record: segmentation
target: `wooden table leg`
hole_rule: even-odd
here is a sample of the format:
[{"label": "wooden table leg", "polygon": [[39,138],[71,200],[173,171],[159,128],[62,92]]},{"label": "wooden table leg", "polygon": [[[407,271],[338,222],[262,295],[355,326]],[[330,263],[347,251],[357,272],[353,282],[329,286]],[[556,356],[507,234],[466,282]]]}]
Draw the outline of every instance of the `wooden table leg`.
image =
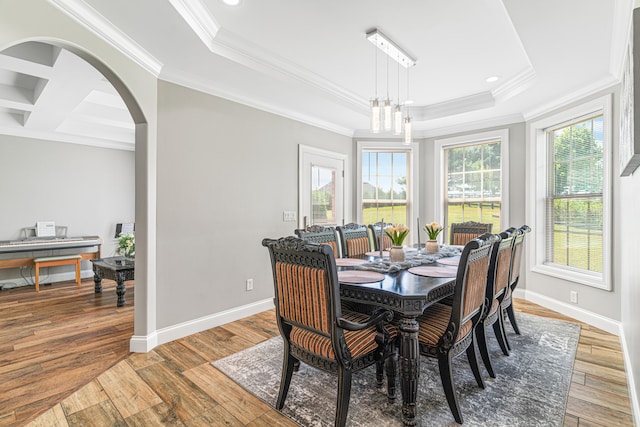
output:
[{"label": "wooden table leg", "polygon": [[399,326],[401,336],[399,352],[400,372],[400,382],[403,402],[402,405],[402,418],[404,425],[412,426],[416,425],[416,404],[420,365],[419,343],[418,336],[419,325],[415,317],[402,317]]}]

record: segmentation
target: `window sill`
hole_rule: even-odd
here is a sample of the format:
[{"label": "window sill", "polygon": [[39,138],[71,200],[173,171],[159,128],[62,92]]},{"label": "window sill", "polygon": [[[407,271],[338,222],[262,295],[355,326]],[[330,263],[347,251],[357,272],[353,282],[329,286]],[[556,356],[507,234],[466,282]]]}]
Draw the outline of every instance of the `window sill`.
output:
[{"label": "window sill", "polygon": [[589,286],[608,291],[611,290],[610,286],[605,282],[602,275],[598,274],[589,274],[545,264],[535,265],[531,270],[533,272],[550,276],[580,284]]}]

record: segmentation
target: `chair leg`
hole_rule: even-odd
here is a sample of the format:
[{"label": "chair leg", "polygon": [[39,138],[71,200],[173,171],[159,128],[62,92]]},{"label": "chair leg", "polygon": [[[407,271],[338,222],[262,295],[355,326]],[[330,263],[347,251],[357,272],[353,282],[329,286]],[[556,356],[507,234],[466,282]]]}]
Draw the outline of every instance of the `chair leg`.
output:
[{"label": "chair leg", "polygon": [[507,344],[506,335],[504,331],[504,323],[500,315],[496,320],[493,325],[493,329],[497,340],[504,355],[509,357],[509,347]]},{"label": "chair leg", "polygon": [[340,367],[338,373],[338,391],[336,415],[335,422],[335,426],[341,427],[345,427],[348,410],[351,386],[351,371],[343,367]]},{"label": "chair leg", "polygon": [[391,402],[395,401],[396,395],[396,381],[398,358],[397,349],[394,349],[391,353],[386,359],[385,364],[386,362],[387,388],[387,393],[388,401]]},{"label": "chair leg", "polygon": [[495,372],[492,365],[488,351],[487,345],[486,338],[485,324],[482,322],[477,324],[477,335],[479,351],[484,365],[491,378],[496,378]]},{"label": "chair leg", "polygon": [[276,409],[282,409],[289,390],[290,383],[294,369],[294,363],[299,361],[291,355],[289,353],[289,345],[285,343],[285,348],[282,373],[280,385],[279,392],[276,404]]},{"label": "chair leg", "polygon": [[453,416],[457,423],[462,424],[463,422],[462,416],[459,407],[456,394],[451,367],[450,355],[448,354],[440,354],[438,357],[439,370],[444,391],[447,401]]},{"label": "chair leg", "polygon": [[380,358],[378,361],[377,359],[375,364],[376,368],[376,387],[380,390],[383,386],[384,378],[384,370],[385,362],[384,358]]},{"label": "chair leg", "polygon": [[520,332],[518,326],[516,322],[513,306],[513,303],[506,307],[506,311],[511,324],[514,330],[517,335],[520,335]]},{"label": "chair leg", "polygon": [[477,339],[474,332],[471,332],[474,336],[471,344],[467,347],[466,352],[469,363],[477,383],[480,388],[484,389],[485,387],[479,368],[477,354]]}]

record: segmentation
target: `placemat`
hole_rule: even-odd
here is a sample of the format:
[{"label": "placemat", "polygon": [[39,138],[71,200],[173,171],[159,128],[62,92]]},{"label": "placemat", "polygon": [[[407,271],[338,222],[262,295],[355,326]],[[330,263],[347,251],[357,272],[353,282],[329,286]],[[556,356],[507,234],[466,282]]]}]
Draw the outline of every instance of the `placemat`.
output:
[{"label": "placemat", "polygon": [[384,280],[384,276],[383,274],[371,271],[353,270],[349,270],[345,271],[338,271],[338,281],[345,283],[369,283],[378,282]]},{"label": "placemat", "polygon": [[409,269],[408,271],[413,274],[429,277],[442,277],[440,278],[449,277],[455,277],[457,273],[457,270],[452,268],[444,267],[420,266],[422,267],[414,267]]},{"label": "placemat", "polygon": [[449,257],[445,258],[441,258],[437,260],[435,261],[440,264],[454,266],[458,266],[460,261],[460,257]]},{"label": "placemat", "polygon": [[336,260],[335,258],[336,264],[336,265],[340,267],[351,266],[355,266],[365,264],[367,261],[363,259],[351,258],[337,258]]}]

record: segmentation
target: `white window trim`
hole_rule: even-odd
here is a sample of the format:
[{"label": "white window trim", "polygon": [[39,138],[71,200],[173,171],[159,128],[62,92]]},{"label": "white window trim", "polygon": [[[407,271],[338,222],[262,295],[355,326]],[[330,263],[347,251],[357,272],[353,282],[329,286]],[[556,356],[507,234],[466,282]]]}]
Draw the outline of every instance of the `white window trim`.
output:
[{"label": "white window trim", "polygon": [[[612,120],[611,95],[607,95],[534,122],[530,125],[527,151],[528,155],[527,178],[527,199],[526,218],[527,224],[532,225],[531,237],[526,239],[529,262],[532,271],[573,282],[611,291],[611,216],[612,180],[611,176],[612,146]],[[602,112],[603,116],[603,223],[603,275],[582,272],[567,268],[544,264],[545,256],[545,202],[547,191],[547,152],[548,144],[545,130],[556,125],[587,115]]]},{"label": "white window trim", "polygon": [[[503,230],[510,226],[509,220],[509,129],[498,130],[466,135],[455,137],[435,140],[434,149],[434,177],[435,191],[434,195],[435,217],[440,224],[444,224],[444,198],[446,182],[443,175],[445,168],[444,150],[449,148],[473,145],[499,140],[501,143],[501,176],[502,180],[501,185],[501,223]],[[501,232],[502,230],[491,230],[495,233]]]},{"label": "white window trim", "polygon": [[[411,200],[411,208],[409,211],[409,224],[406,224],[410,230],[416,230],[411,224],[415,224],[418,216],[419,198],[418,175],[419,145],[416,141],[410,145],[405,145],[401,142],[385,141],[357,141],[356,167],[357,173],[356,197],[357,205],[353,207],[356,211],[356,222],[360,224],[363,221],[361,208],[362,204],[362,153],[364,150],[375,149],[402,150],[411,152],[411,159],[410,184],[407,189],[408,195],[408,199]],[[417,243],[417,233],[409,232],[409,244]]]}]

